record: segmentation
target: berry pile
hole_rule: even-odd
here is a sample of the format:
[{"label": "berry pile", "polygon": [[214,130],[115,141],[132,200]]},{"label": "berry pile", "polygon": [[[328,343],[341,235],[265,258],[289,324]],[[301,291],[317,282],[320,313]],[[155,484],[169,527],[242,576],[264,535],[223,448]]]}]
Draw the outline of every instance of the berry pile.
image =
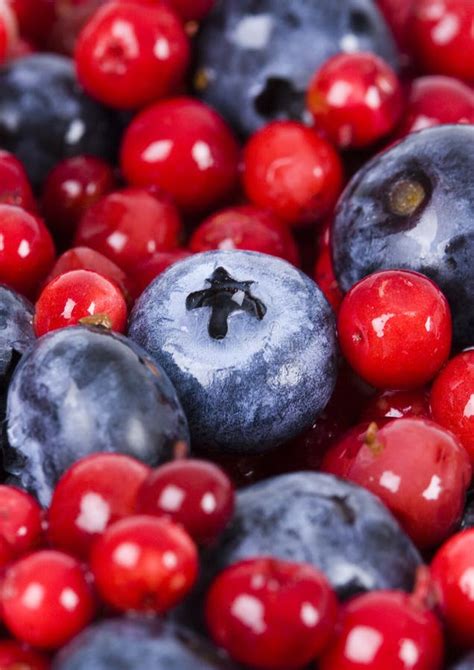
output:
[{"label": "berry pile", "polygon": [[0,670],[474,670],[474,27],[474,0],[0,0]]}]

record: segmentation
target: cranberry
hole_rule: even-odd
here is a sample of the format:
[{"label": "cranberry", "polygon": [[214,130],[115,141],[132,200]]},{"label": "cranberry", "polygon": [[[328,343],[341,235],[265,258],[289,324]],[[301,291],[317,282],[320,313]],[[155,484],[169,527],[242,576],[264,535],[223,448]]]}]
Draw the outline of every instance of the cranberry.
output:
[{"label": "cranberry", "polygon": [[30,213],[18,207],[0,204],[0,281],[28,297],[33,297],[39,284],[48,272],[54,262],[55,250],[51,235],[42,221]]},{"label": "cranberry", "polygon": [[3,0],[0,4],[0,64],[7,60],[14,51],[16,43],[18,40],[18,24],[16,16],[9,3],[7,0]]},{"label": "cranberry", "polygon": [[414,0],[411,20],[412,40],[417,59],[417,63],[428,72],[444,74],[467,80],[474,80],[474,34],[472,29],[473,13],[473,7],[472,0]]},{"label": "cranberry", "polygon": [[27,40],[23,38],[18,38],[12,46],[10,54],[10,60],[24,57],[33,54],[36,50],[33,44]]},{"label": "cranberry", "polygon": [[96,11],[87,23],[78,38],[75,51],[75,57],[78,79],[88,93],[105,104],[122,109],[140,108],[172,93],[184,77],[190,58],[190,48],[182,23],[176,14],[163,3],[143,5],[135,2],[110,1]]},{"label": "cranberry", "polygon": [[431,413],[429,399],[429,392],[423,388],[422,389],[406,390],[388,390],[380,391],[370,399],[362,414],[361,419],[369,421],[389,420],[391,419],[421,417],[422,418],[431,418]]},{"label": "cranberry", "polygon": [[156,251],[166,251],[178,247],[182,228],[179,213],[167,195],[143,188],[129,187],[105,196],[88,210],[82,218],[76,233],[75,244],[88,246],[103,254],[126,272],[133,272],[137,264],[151,258]]},{"label": "cranberry", "polygon": [[331,228],[331,223],[327,222],[322,229],[318,239],[318,252],[314,269],[314,278],[328,301],[336,313],[338,312],[343,299],[343,295],[336,279],[332,259],[330,238]]},{"label": "cranberry", "polygon": [[9,640],[2,640],[0,643],[0,668],[3,670],[49,670],[50,666],[49,659],[41,654],[28,648],[17,641]]},{"label": "cranberry", "polygon": [[132,287],[132,294],[133,298],[138,298],[151,282],[169,267],[175,263],[191,256],[191,252],[184,249],[179,248],[169,251],[155,252],[151,257],[137,264],[133,270],[129,270],[129,274]]},{"label": "cranberry", "polygon": [[48,538],[55,547],[83,558],[87,558],[94,540],[101,535],[109,525],[134,513],[138,490],[150,473],[150,469],[135,459],[119,454],[94,454],[75,463],[62,477],[56,487],[48,514]]},{"label": "cranberry", "polygon": [[2,599],[3,621],[11,633],[20,640],[39,648],[52,649],[60,647],[84,628],[91,620],[94,614],[94,599],[85,573],[80,563],[70,556],[57,551],[42,550],[19,560],[7,570],[2,586]]},{"label": "cranberry", "polygon": [[343,148],[355,147],[360,148],[370,146],[391,132],[399,121],[403,110],[403,98],[401,86],[396,74],[387,63],[372,53],[355,53],[351,54],[338,54],[327,61],[316,74],[310,85],[308,95],[308,106],[318,129],[322,129],[331,141]]},{"label": "cranberry", "polygon": [[60,161],[48,175],[43,188],[42,199],[42,209],[49,226],[59,241],[63,244],[69,244],[73,237],[80,219],[90,206],[95,203],[102,197],[114,189],[115,185],[115,179],[113,168],[103,160],[92,156],[78,156]]},{"label": "cranberry", "polygon": [[36,44],[42,44],[44,43],[55,20],[55,6],[56,0],[8,0],[13,10],[18,21],[21,35],[30,41]]},{"label": "cranberry", "polygon": [[189,212],[200,212],[216,206],[231,195],[237,186],[238,180],[239,148],[229,128],[215,111],[198,101],[186,96],[156,103],[142,112],[132,121],[125,134],[121,151],[121,164],[124,175],[130,183],[141,186],[154,185],[162,188],[174,198],[178,206]]},{"label": "cranberry", "polygon": [[22,163],[12,154],[6,151],[0,150],[0,203],[4,204],[17,206],[35,213],[37,209],[36,204],[29,181]]},{"label": "cranberry", "polygon": [[341,350],[351,366],[364,380],[376,387],[402,389],[422,386],[433,378],[448,358],[451,346],[452,331],[450,309],[444,296],[435,284],[424,276],[413,272],[398,270],[376,272],[358,282],[345,297],[339,313],[338,324]]},{"label": "cranberry", "polygon": [[377,0],[377,3],[391,29],[394,36],[401,50],[406,53],[411,50],[410,37],[410,23],[413,0]]},{"label": "cranberry", "polygon": [[395,591],[376,591],[355,598],[345,605],[342,612],[338,634],[329,647],[320,662],[320,670],[392,670],[441,670],[443,661],[444,644],[441,624],[433,613],[414,596]]},{"label": "cranberry", "polygon": [[108,528],[92,547],[91,559],[90,563],[99,592],[104,601],[116,609],[124,611],[129,610],[163,613],[173,607],[189,592],[197,577],[198,563],[196,547],[186,532],[179,526],[166,519],[142,515],[130,517],[117,522]]},{"label": "cranberry", "polygon": [[206,619],[211,634],[215,642],[241,663],[261,670],[291,670],[305,666],[319,655],[330,639],[337,619],[337,602],[336,597],[325,577],[310,565],[294,563],[265,557],[258,557],[239,562],[219,575],[211,587],[206,601]]},{"label": "cranberry", "polygon": [[196,253],[216,249],[226,250],[233,249],[240,249],[259,252],[280,257],[296,265],[299,265],[298,250],[296,244],[288,227],[275,217],[271,212],[249,205],[227,208],[212,215],[203,222],[194,232],[190,241],[190,249]]},{"label": "cranberry", "polygon": [[15,556],[19,556],[35,548],[40,544],[42,532],[42,513],[40,507],[34,498],[24,491],[10,486],[0,485],[0,535],[10,546]]},{"label": "cranberry", "polygon": [[269,124],[251,137],[245,149],[244,162],[244,184],[247,195],[257,206],[271,210],[277,216],[290,224],[306,224],[313,223],[329,212],[334,205],[342,189],[342,166],[339,156],[330,144],[311,129],[292,121],[277,121]]}]

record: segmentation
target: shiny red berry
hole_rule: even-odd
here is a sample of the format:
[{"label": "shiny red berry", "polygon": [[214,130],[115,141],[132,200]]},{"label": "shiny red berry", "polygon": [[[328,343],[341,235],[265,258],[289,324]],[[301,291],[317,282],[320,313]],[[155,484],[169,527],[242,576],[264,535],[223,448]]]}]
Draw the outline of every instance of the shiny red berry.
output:
[{"label": "shiny red berry", "polygon": [[343,295],[336,278],[333,265],[330,239],[331,225],[329,221],[323,227],[318,237],[318,249],[314,271],[314,279],[319,286],[328,301],[335,312],[338,312],[343,299]]},{"label": "shiny red berry", "polygon": [[0,62],[3,63],[9,58],[14,51],[17,42],[19,38],[18,32],[19,28],[17,18],[10,4],[7,0],[3,0],[0,4]]},{"label": "shiny red berry", "polygon": [[87,558],[94,540],[102,534],[108,526],[123,518],[135,513],[137,492],[151,472],[149,468],[135,459],[119,454],[94,454],[77,462],[62,476],[55,489],[48,514],[48,538],[52,545],[62,550],[76,555],[82,558]]},{"label": "shiny red berry", "polygon": [[316,74],[310,85],[308,95],[308,106],[315,122],[316,128],[322,130],[333,143],[343,148],[361,148],[369,146],[387,135],[394,129],[400,118],[403,110],[403,99],[401,86],[397,76],[387,63],[372,53],[354,53],[352,54],[338,54],[327,61]]},{"label": "shiny red berry", "polygon": [[260,670],[290,670],[304,667],[318,656],[327,644],[333,632],[337,617],[337,602],[336,597],[325,577],[310,565],[294,563],[267,557],[258,557],[239,562],[222,572],[213,583],[207,597],[206,606],[206,618],[209,630],[216,644],[222,647],[238,662]]},{"label": "shiny red berry", "polygon": [[166,519],[142,515],[130,517],[117,522],[108,528],[92,547],[90,563],[98,591],[105,602],[117,610],[163,613],[176,605],[191,589],[197,577],[198,565],[197,550],[189,535],[179,526]]},{"label": "shiny red berry", "polygon": [[9,0],[18,22],[21,35],[36,44],[41,45],[45,43],[55,19],[56,11],[56,0]]},{"label": "shiny red berry", "polygon": [[289,228],[270,212],[250,205],[243,205],[222,210],[210,216],[195,229],[189,244],[191,250],[196,253],[217,249],[223,250],[238,249],[260,252],[280,257],[296,265],[299,265],[298,251],[296,243]]},{"label": "shiny red berry", "polygon": [[130,187],[107,195],[87,210],[78,227],[74,244],[87,246],[96,250],[114,262],[126,272],[133,271],[138,263],[148,260],[158,251],[166,251],[178,247],[182,226],[178,211],[167,195],[143,188]]},{"label": "shiny red berry", "polygon": [[19,560],[7,570],[2,586],[2,611],[4,624],[17,639],[39,648],[54,649],[61,646],[87,626],[93,617],[95,609],[94,600],[87,576],[81,564],[69,555],[51,550],[39,551]]},{"label": "shiny red berry", "polygon": [[417,273],[399,270],[389,270],[375,273],[363,279],[354,286],[345,297],[339,313],[338,322],[340,345],[344,355],[352,367],[365,381],[378,388],[408,389],[422,386],[433,378],[448,358],[451,347],[452,329],[450,309],[444,296],[437,286],[426,277]]},{"label": "shiny red berry", "polygon": [[32,496],[25,492],[12,486],[0,485],[0,537],[4,538],[11,548],[15,556],[19,557],[37,547],[41,543],[42,527],[42,512],[40,506]]},{"label": "shiny red berry", "polygon": [[410,34],[410,22],[413,0],[377,0],[377,4],[384,16],[401,50],[405,53],[411,51]]},{"label": "shiny red berry", "polygon": [[430,399],[429,391],[425,388],[420,389],[406,390],[385,390],[377,392],[368,402],[361,416],[361,420],[370,422],[374,421],[416,417],[425,418],[431,418]]},{"label": "shiny red berry", "polygon": [[173,250],[156,252],[152,256],[137,264],[134,269],[129,270],[132,297],[136,300],[152,281],[173,264],[191,256],[191,252],[181,248],[178,248]]},{"label": "shiny red berry", "polygon": [[30,649],[25,645],[13,640],[2,640],[0,643],[0,668],[3,670],[49,670],[50,666],[49,659],[44,655],[36,651]]},{"label": "shiny red berry", "polygon": [[140,186],[153,185],[163,189],[173,197],[179,207],[190,212],[200,212],[217,206],[234,192],[238,184],[239,147],[230,129],[214,110],[193,98],[181,97],[157,103],[142,112],[132,121],[125,134],[121,150],[121,166],[126,179],[132,184]]},{"label": "shiny red berry", "polygon": [[269,124],[252,136],[245,149],[244,158],[244,185],[248,197],[257,206],[268,209],[281,219],[292,224],[312,224],[329,212],[334,205],[342,189],[342,166],[339,156],[333,147],[313,130],[293,121],[278,121]]},{"label": "shiny red berry", "polygon": [[29,181],[22,163],[12,154],[6,151],[0,150],[0,203],[20,207],[34,213],[37,209],[36,204]]}]

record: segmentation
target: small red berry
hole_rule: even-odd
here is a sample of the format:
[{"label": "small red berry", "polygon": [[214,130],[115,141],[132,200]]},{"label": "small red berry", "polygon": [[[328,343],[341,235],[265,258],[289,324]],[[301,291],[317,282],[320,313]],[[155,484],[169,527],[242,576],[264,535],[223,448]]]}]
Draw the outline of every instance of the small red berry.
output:
[{"label": "small red berry", "polygon": [[[8,543],[4,537],[0,535],[0,575],[5,567],[15,559],[15,554],[14,554],[12,546]],[[0,668],[2,667],[0,664]]]},{"label": "small red berry", "polygon": [[222,210],[210,216],[196,228],[189,243],[190,249],[195,253],[217,249],[223,250],[236,249],[249,250],[276,256],[287,260],[295,265],[299,264],[298,251],[296,243],[289,228],[270,212],[250,205],[243,205]]},{"label": "small red berry", "polygon": [[343,299],[343,295],[336,278],[333,265],[330,240],[331,225],[329,221],[323,228],[318,239],[318,253],[314,269],[314,279],[319,286],[328,301],[335,312],[338,312]]},{"label": "small red berry", "polygon": [[56,0],[9,0],[18,22],[21,35],[35,44],[43,45],[48,36],[55,19],[56,9]]},{"label": "small red berry", "polygon": [[0,203],[20,207],[35,214],[37,207],[28,178],[23,165],[14,155],[4,150],[0,150]]},{"label": "small red berry", "polygon": [[124,611],[130,610],[148,612],[163,613],[176,605],[189,591],[196,580],[198,568],[197,550],[189,535],[179,526],[166,519],[147,516],[134,516],[117,522],[108,528],[92,547],[90,565],[96,581],[96,585],[101,596],[106,603],[119,610]]},{"label": "small red berry", "polygon": [[242,561],[226,569],[213,583],[207,597],[206,608],[206,618],[209,630],[216,644],[222,647],[238,662],[260,670],[290,670],[303,667],[316,658],[327,644],[333,632],[337,617],[337,599],[325,577],[312,566],[264,557],[259,557]]},{"label": "small red berry", "polygon": [[451,316],[448,304],[440,289],[426,277],[417,273],[399,270],[389,270],[375,273],[363,279],[354,286],[344,298],[339,314],[338,321],[340,344],[343,354],[356,372],[367,382],[378,388],[410,389],[422,386],[433,378],[448,358],[451,346],[452,332]]},{"label": "small red berry", "polygon": [[138,298],[141,294],[152,282],[157,277],[169,267],[183,259],[190,257],[192,253],[184,249],[180,248],[168,251],[157,252],[152,256],[141,262],[137,263],[134,269],[129,270],[129,275],[132,286],[132,295],[134,299]]},{"label": "small red berry", "polygon": [[408,52],[411,50],[410,37],[410,23],[413,0],[377,0],[377,4],[382,12],[402,52]]},{"label": "small red berry", "polygon": [[423,388],[422,389],[406,390],[385,390],[377,392],[368,402],[361,416],[361,420],[370,422],[373,421],[418,417],[423,418],[431,418],[431,412],[429,400],[429,391]]},{"label": "small red berry", "polygon": [[121,166],[126,179],[132,184],[140,186],[154,185],[169,193],[181,208],[190,212],[201,212],[217,206],[232,194],[238,185],[239,147],[230,129],[216,112],[202,103],[191,98],[182,97],[156,103],[142,112],[132,121],[125,134],[121,150]]},{"label": "small red berry", "polygon": [[323,130],[331,141],[342,148],[361,148],[369,146],[387,135],[394,129],[400,118],[403,110],[403,99],[401,86],[396,74],[386,62],[372,53],[354,53],[352,54],[338,54],[327,61],[316,74],[310,85],[308,95],[308,107],[314,119],[317,129]]},{"label": "small red berry", "polygon": [[244,185],[248,197],[257,206],[268,209],[281,219],[292,224],[312,224],[331,211],[342,189],[342,165],[339,157],[334,148],[313,130],[293,121],[278,121],[269,124],[251,137],[245,149],[244,158]]},{"label": "small red berry", "polygon": [[16,641],[10,640],[2,640],[0,643],[0,666],[1,670],[49,670],[50,664],[47,657],[37,652],[32,650]]},{"label": "small red berry", "polygon": [[18,557],[36,548],[41,543],[42,527],[42,512],[40,506],[32,496],[21,490],[10,486],[0,485],[0,537],[4,538],[10,546],[15,556]]},{"label": "small red berry", "polygon": [[14,51],[18,38],[18,23],[17,18],[8,0],[3,0],[0,4],[0,62],[2,63],[6,61]]},{"label": "small red berry", "polygon": [[120,2],[112,1],[99,8],[86,24],[78,38],[75,51],[75,59],[79,81],[88,93],[105,104],[122,109],[140,108],[172,93],[184,77],[189,63],[190,53],[189,43],[180,19],[167,5],[159,3],[143,5],[135,2]]},{"label": "small red berry", "polygon": [[119,454],[94,454],[75,463],[61,478],[55,489],[48,514],[48,539],[55,547],[83,558],[87,558],[94,540],[102,534],[108,526],[123,518],[130,516],[135,512],[137,492],[151,472],[149,468],[135,459]]},{"label": "small red berry", "polygon": [[63,645],[84,628],[93,618],[95,608],[93,595],[86,575],[80,563],[70,556],[57,551],[42,550],[19,560],[7,570],[2,586],[2,603],[3,621],[11,633],[18,639],[37,648],[54,649]]},{"label": "small red berry", "polygon": [[158,251],[167,251],[178,247],[182,228],[180,216],[176,208],[167,195],[143,188],[129,187],[105,196],[87,210],[78,227],[75,239],[75,245],[84,245],[94,249],[114,262],[126,272],[133,272],[137,264],[149,259]]}]

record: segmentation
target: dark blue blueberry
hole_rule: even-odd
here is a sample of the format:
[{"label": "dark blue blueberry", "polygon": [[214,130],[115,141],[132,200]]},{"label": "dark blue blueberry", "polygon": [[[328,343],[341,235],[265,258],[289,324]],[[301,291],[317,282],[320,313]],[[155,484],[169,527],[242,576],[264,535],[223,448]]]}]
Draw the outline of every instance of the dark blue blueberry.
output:
[{"label": "dark blue blueberry", "polygon": [[238,251],[219,251],[196,255],[174,266],[156,280],[138,300],[131,317],[129,335],[163,366],[176,387],[189,421],[193,445],[207,450],[241,453],[257,453],[276,446],[307,428],[327,404],[335,383],[337,357],[334,316],[317,285],[297,269],[280,259],[260,254]]},{"label": "dark blue blueberry", "polygon": [[474,652],[471,652],[464,656],[455,663],[449,666],[448,670],[474,670]]},{"label": "dark blue blueberry", "polygon": [[396,67],[398,62],[397,50],[389,30],[372,0],[276,0],[220,0],[213,11],[203,24],[197,44],[197,69],[195,77],[196,92],[206,102],[217,108],[244,137],[274,119],[304,119],[305,97],[310,79],[323,62],[340,51],[372,51],[385,58]]},{"label": "dark blue blueberry", "polygon": [[474,527],[474,490],[471,488],[468,492],[461,525],[461,530],[469,529]]},{"label": "dark blue blueberry", "polygon": [[33,320],[34,308],[27,300],[8,287],[0,285],[0,384],[4,384],[12,370],[12,365],[17,362],[20,356],[28,349],[35,339],[33,327]]},{"label": "dark blue blueberry", "polygon": [[227,657],[219,652],[206,641],[195,636],[185,629],[170,625],[159,621],[130,619],[123,618],[101,622],[85,630],[60,651],[53,662],[52,670],[234,670],[238,668]]},{"label": "dark blue blueberry", "polygon": [[118,452],[133,456],[153,467],[170,457],[177,442],[188,442],[189,437],[186,419],[172,384],[159,365],[151,361],[141,349],[121,336],[94,329],[75,327],[53,332],[39,339],[23,358],[15,371],[8,393],[6,432],[9,444],[5,447],[5,469],[15,477],[20,485],[33,492],[44,506],[48,504],[54,484],[72,463],[94,452]]},{"label": "dark blue blueberry", "polygon": [[453,315],[455,342],[457,347],[474,345],[474,202],[474,126],[460,125],[435,127],[411,135],[390,150],[376,157],[355,175],[342,197],[337,209],[332,238],[335,270],[342,289],[346,291],[361,278],[377,270],[391,268],[411,269],[426,274],[440,286],[449,300]]},{"label": "dark blue blueberry", "polygon": [[81,154],[92,154],[110,161],[114,159],[119,140],[119,122],[116,114],[87,96],[78,85],[72,60],[63,56],[48,54],[36,54],[26,57],[12,60],[0,69],[0,146],[14,153],[23,163],[34,186],[39,187],[50,169],[59,161],[65,158]]}]

